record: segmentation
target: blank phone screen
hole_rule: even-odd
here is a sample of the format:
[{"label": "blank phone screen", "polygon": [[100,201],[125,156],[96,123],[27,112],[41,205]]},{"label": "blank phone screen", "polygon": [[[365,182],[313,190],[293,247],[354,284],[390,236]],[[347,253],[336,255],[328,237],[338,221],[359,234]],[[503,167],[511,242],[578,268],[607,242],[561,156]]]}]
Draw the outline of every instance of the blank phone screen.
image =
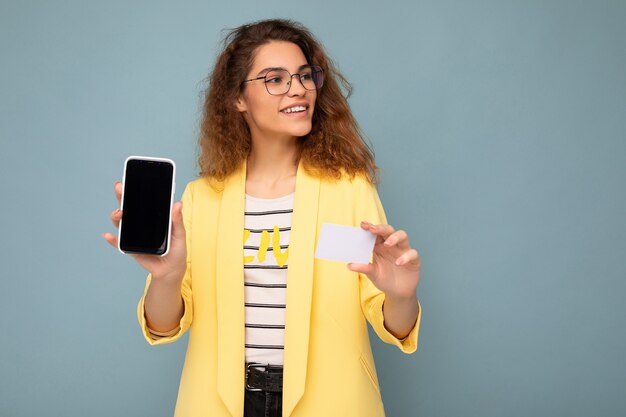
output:
[{"label": "blank phone screen", "polygon": [[120,247],[122,251],[155,254],[164,254],[167,247],[171,205],[171,197],[173,182],[173,166],[169,162],[131,159],[127,163],[124,182],[122,216],[122,221],[120,233]]}]

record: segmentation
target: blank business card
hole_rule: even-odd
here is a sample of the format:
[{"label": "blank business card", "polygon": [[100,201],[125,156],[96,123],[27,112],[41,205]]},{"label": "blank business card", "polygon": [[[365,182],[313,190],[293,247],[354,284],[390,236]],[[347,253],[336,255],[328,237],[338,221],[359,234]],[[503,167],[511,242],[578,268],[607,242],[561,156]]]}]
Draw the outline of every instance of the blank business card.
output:
[{"label": "blank business card", "polygon": [[337,224],[323,223],[317,246],[315,257],[319,259],[367,264],[370,260],[376,239],[376,236],[370,232],[357,227],[351,227]]}]

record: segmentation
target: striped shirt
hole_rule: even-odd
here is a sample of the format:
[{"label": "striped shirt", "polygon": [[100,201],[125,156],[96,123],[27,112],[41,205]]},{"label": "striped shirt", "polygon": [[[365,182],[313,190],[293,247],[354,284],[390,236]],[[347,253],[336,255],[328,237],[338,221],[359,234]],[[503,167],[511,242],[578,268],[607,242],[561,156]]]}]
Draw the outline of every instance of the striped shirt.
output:
[{"label": "striped shirt", "polygon": [[255,362],[283,365],[288,251],[295,192],[282,197],[270,199],[253,197],[246,194],[244,225],[244,272],[245,306],[245,350],[246,362]]}]

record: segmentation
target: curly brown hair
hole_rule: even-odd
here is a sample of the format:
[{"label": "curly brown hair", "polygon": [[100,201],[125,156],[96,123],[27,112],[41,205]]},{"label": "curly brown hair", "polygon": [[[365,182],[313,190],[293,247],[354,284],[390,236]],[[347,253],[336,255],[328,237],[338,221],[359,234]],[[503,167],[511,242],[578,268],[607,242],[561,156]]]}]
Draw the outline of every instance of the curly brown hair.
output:
[{"label": "curly brown hair", "polygon": [[310,133],[297,139],[297,156],[307,171],[319,177],[335,179],[341,178],[343,171],[352,177],[362,173],[372,184],[378,184],[378,168],[375,163],[373,150],[365,142],[347,101],[352,87],[336,68],[321,46],[308,29],[299,23],[290,20],[274,19],[255,22],[229,30],[224,40],[224,47],[216,62],[205,95],[199,142],[200,150],[198,161],[201,175],[213,181],[221,182],[238,168],[248,156],[251,149],[251,140],[249,128],[242,114],[236,109],[235,104],[243,89],[243,83],[252,66],[256,50],[271,41],[288,41],[300,46],[308,64],[321,66],[325,75],[324,85],[318,92]]}]

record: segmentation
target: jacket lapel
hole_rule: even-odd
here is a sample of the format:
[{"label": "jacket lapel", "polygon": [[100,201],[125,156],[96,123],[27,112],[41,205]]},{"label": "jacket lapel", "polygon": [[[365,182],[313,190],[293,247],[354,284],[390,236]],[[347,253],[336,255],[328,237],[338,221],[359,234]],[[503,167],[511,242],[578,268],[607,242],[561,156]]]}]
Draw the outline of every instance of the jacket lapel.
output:
[{"label": "jacket lapel", "polygon": [[[216,267],[217,339],[217,386],[219,395],[233,416],[243,416],[245,372],[245,323],[243,269],[243,240],[246,166],[244,161],[240,170],[227,178],[222,196],[218,226],[217,263]],[[289,249],[284,364],[283,415],[289,416],[304,393],[307,369],[315,243],[317,236],[317,219],[319,199],[320,179],[308,175],[300,162],[297,173],[295,198]]]},{"label": "jacket lapel", "polygon": [[243,239],[246,166],[245,161],[239,170],[225,180],[219,215],[217,241],[216,287],[217,319],[217,390],[223,401],[233,416],[243,416],[244,392],[245,334],[243,268]]},{"label": "jacket lapel", "polygon": [[314,274],[314,254],[317,235],[317,223],[320,183],[320,179],[308,175],[300,162],[298,169],[296,181],[296,190],[289,249],[287,288],[284,362],[283,391],[283,416],[289,416],[304,393],[307,368],[311,309],[312,286]]}]

